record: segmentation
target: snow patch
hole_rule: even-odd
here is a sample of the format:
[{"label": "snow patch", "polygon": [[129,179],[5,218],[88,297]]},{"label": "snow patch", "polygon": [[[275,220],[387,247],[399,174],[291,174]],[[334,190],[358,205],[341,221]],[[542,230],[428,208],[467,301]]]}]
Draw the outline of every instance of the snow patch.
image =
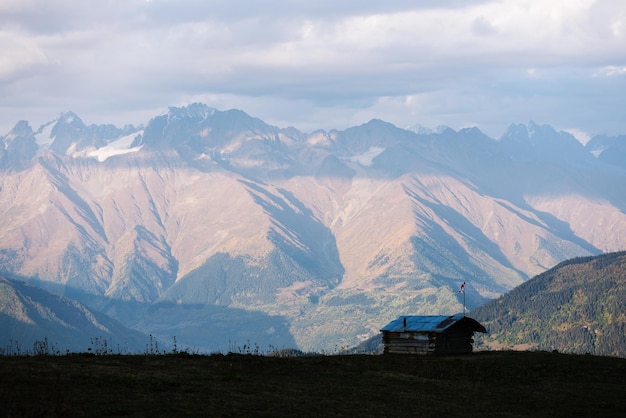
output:
[{"label": "snow patch", "polygon": [[596,148],[590,151],[591,154],[595,156],[594,157],[598,158],[606,149],[607,148],[603,147],[601,148]]},{"label": "snow patch", "polygon": [[592,136],[588,133],[580,129],[575,128],[572,128],[568,129],[564,129],[564,131],[570,134],[576,138],[581,144],[585,145],[590,141]]},{"label": "snow patch", "polygon": [[36,143],[40,149],[48,149],[55,139],[52,136],[52,131],[55,124],[56,120],[54,120],[40,127],[35,135]]},{"label": "snow patch", "polygon": [[364,153],[359,155],[346,158],[348,161],[357,163],[363,166],[371,166],[374,158],[381,154],[386,149],[379,147],[370,147],[370,149]]},{"label": "snow patch", "polygon": [[142,148],[142,145],[130,148],[132,144],[137,137],[143,135],[143,130],[123,137],[109,143],[105,146],[87,153],[86,157],[96,158],[99,162],[103,162],[111,157],[136,152]]},{"label": "snow patch", "polygon": [[[16,135],[14,134],[7,134],[4,138],[4,149],[7,150],[9,146],[9,143],[13,141],[16,137]],[[2,139],[2,137],[0,137],[0,142]]]},{"label": "snow patch", "polygon": [[418,123],[413,125],[406,128],[406,130],[413,132],[419,135],[426,135],[431,134],[435,131]]}]

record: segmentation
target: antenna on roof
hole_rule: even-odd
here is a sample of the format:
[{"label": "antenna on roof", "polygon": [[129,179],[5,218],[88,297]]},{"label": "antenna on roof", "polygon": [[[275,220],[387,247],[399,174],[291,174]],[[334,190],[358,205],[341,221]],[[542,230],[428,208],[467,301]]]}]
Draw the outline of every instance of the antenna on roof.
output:
[{"label": "antenna on roof", "polygon": [[463,293],[463,315],[465,318],[466,312],[466,306],[465,291],[466,281],[464,281],[461,285],[461,286],[458,292],[461,293]]}]

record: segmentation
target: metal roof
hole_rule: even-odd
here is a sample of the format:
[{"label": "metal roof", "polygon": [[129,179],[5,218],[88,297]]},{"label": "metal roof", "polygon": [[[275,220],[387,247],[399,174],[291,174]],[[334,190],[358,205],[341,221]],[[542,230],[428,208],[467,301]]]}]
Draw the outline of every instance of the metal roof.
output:
[{"label": "metal roof", "polygon": [[469,322],[475,332],[486,332],[485,328],[472,318],[466,317],[462,313],[450,316],[402,316],[386,325],[381,331],[396,332],[414,331],[415,332],[443,332],[458,321]]}]

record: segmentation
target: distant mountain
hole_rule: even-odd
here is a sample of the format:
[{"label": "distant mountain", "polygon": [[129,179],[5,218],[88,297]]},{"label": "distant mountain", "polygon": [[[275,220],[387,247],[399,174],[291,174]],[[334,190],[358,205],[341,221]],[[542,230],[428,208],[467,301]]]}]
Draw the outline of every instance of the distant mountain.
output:
[{"label": "distant mountain", "polygon": [[0,323],[1,337],[0,346],[7,354],[33,354],[42,353],[46,354],[65,353],[67,349],[72,352],[127,353],[143,353],[150,341],[148,336],[132,330],[98,312],[88,308],[73,300],[52,294],[46,291],[20,281],[11,280],[0,276]]},{"label": "distant mountain", "polygon": [[547,125],[539,125],[531,121],[528,125],[516,124],[510,126],[507,131],[499,140],[502,149],[515,160],[531,162],[547,162],[564,164],[571,166],[593,164],[593,157],[574,136],[566,132],[558,132],[553,128]]},{"label": "distant mountain", "polygon": [[402,129],[378,119],[344,130],[304,132],[272,126],[239,110],[220,111],[198,103],[183,107],[173,107],[141,127],[86,124],[71,111],[35,130],[23,121],[0,140],[0,272],[11,279],[19,277],[105,313],[129,327],[168,341],[175,335],[181,344],[204,350],[221,350],[248,340],[266,347],[326,350],[357,345],[398,315],[449,314],[463,310],[458,285],[467,280],[467,307],[472,309],[567,259],[623,250],[626,233],[626,172],[606,158],[621,146],[613,140],[600,155],[581,145],[571,136],[543,124],[514,125],[497,141],[475,128]]},{"label": "distant mountain", "polygon": [[599,160],[608,164],[616,166],[626,170],[626,135],[612,137],[604,135],[600,135],[593,138],[586,144],[585,149]]},{"label": "distant mountain", "polygon": [[533,278],[502,296],[472,311],[470,315],[487,327],[489,335],[477,337],[483,347],[557,350],[562,352],[585,353],[626,357],[626,252],[618,252],[592,257],[584,257],[568,260]]},{"label": "distant mountain", "polygon": [[34,133],[26,121],[19,121],[16,125],[5,137],[2,137],[2,146],[0,146],[0,167],[6,170],[19,171],[25,169],[38,152],[38,147]]}]

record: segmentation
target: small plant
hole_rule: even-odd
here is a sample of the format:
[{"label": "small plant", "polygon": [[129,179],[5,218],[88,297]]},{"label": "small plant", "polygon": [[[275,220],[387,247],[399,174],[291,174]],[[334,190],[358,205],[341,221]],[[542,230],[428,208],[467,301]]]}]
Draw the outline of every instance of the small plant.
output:
[{"label": "small plant", "polygon": [[90,345],[87,350],[89,354],[90,353],[97,355],[103,355],[112,354],[113,352],[112,347],[111,349],[112,344],[102,337],[91,337],[90,340]]},{"label": "small plant", "polygon": [[229,353],[234,353],[250,355],[260,355],[261,351],[259,345],[255,342],[254,345],[248,339],[247,343],[240,347],[237,347],[236,351],[231,351],[233,350],[229,349]]},{"label": "small plant", "polygon": [[149,344],[146,345],[146,349],[145,354],[153,355],[162,354],[159,350],[159,346],[157,338],[150,334],[149,337]]},{"label": "small plant", "polygon": [[33,344],[33,354],[37,356],[47,356],[51,354],[51,353],[47,336],[42,340],[36,340]]},{"label": "small plant", "polygon": [[21,346],[17,340],[9,339],[10,344],[8,350],[9,355],[14,355],[21,356],[22,354]]}]

